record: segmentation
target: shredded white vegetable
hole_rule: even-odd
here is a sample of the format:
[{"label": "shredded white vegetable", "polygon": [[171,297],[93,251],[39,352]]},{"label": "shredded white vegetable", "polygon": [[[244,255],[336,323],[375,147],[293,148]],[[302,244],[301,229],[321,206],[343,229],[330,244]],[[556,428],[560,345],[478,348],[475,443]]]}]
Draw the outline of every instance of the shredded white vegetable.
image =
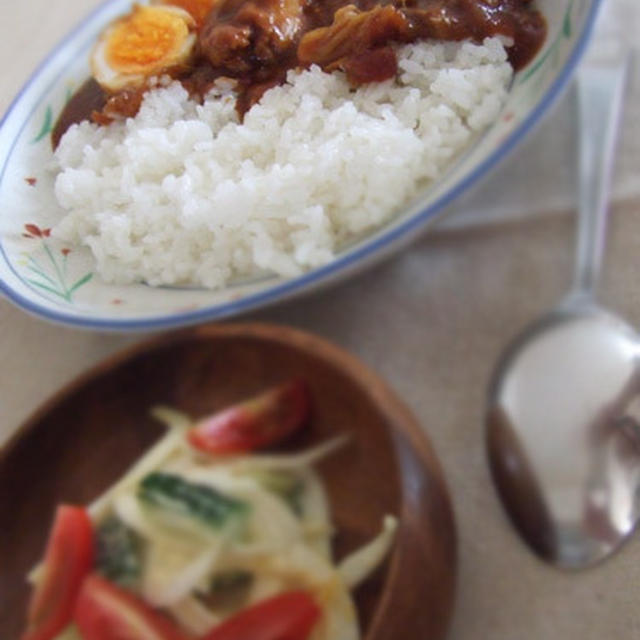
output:
[{"label": "shredded white vegetable", "polygon": [[259,573],[256,578],[250,592],[247,600],[247,604],[251,605],[274,596],[286,590],[286,582],[280,577],[273,576],[266,573]]},{"label": "shredded white vegetable", "polygon": [[186,447],[184,432],[177,430],[170,430],[130,468],[126,474],[100,497],[88,506],[88,511],[94,521],[100,520],[108,510],[114,497],[135,485],[145,476],[159,467],[171,455],[177,451]]},{"label": "shredded white vegetable", "polygon": [[185,414],[172,408],[161,405],[151,408],[151,415],[159,421],[165,424],[168,428],[172,429],[185,430],[192,426],[192,420]]},{"label": "shredded white vegetable", "polygon": [[[366,578],[383,560],[392,543],[397,524],[395,517],[387,516],[380,535],[336,566],[332,560],[331,539],[334,531],[325,489],[312,465],[346,445],[349,437],[339,436],[300,453],[284,454],[226,456],[207,456],[190,448],[184,435],[191,424],[189,417],[168,407],[155,407],[152,414],[168,426],[167,433],[133,465],[127,473],[88,508],[94,523],[113,516],[137,536],[143,548],[142,573],[134,590],[150,605],[164,610],[189,634],[201,636],[238,609],[291,589],[306,589],[321,608],[323,613],[309,640],[357,640],[360,636],[355,608],[349,590]],[[192,487],[244,503],[240,528],[210,528],[192,516],[145,506],[138,497],[139,482],[153,471],[178,476],[186,488]],[[71,626],[55,640],[80,640],[76,629]],[[214,589],[233,596],[230,602],[215,599]],[[30,575],[37,577],[38,567]]]},{"label": "shredded white vegetable", "polygon": [[298,454],[275,454],[265,455],[259,454],[248,456],[239,456],[229,462],[230,465],[240,469],[278,469],[282,470],[309,467],[335,452],[346,445],[350,440],[349,435],[340,435]]},{"label": "shredded white vegetable", "polygon": [[302,517],[304,534],[308,544],[312,547],[325,559],[331,560],[331,538],[334,532],[330,519],[329,505],[324,488],[318,474],[311,468],[307,468],[300,471],[300,476],[305,488],[302,497]]},{"label": "shredded white vegetable", "polygon": [[[126,474],[87,507],[88,513],[94,522],[100,521],[111,509],[114,498],[125,490],[141,480],[146,475],[155,469],[171,455],[177,451],[186,447],[184,432],[176,429],[167,432],[140,458],[133,465]],[[31,569],[27,575],[27,581],[35,585],[41,577],[42,567],[40,563]]]},{"label": "shredded white vegetable", "polygon": [[324,614],[308,640],[359,640],[360,633],[355,605],[345,585],[339,581],[335,582],[334,588],[327,593],[325,599],[321,601]]},{"label": "shredded white vegetable", "polygon": [[397,527],[397,521],[395,517],[387,515],[384,519],[383,528],[380,534],[370,542],[342,560],[338,570],[345,584],[351,589],[356,587],[370,575],[372,571],[382,563],[392,544]]},{"label": "shredded white vegetable", "polygon": [[83,640],[78,629],[75,625],[76,624],[72,624],[67,627],[54,638],[54,640]]},{"label": "shredded white vegetable", "polygon": [[214,614],[211,610],[204,605],[194,597],[186,597],[178,602],[167,607],[168,611],[177,621],[181,625],[191,634],[198,636],[202,636],[222,621],[223,616]]},{"label": "shredded white vegetable", "polygon": [[154,606],[159,607],[173,605],[186,598],[204,578],[211,573],[218,555],[222,552],[223,545],[221,540],[218,544],[213,544],[204,549],[188,543],[176,541],[171,542],[167,541],[163,542],[154,541],[149,547],[146,558],[144,575],[142,585],[142,592],[146,600]]}]

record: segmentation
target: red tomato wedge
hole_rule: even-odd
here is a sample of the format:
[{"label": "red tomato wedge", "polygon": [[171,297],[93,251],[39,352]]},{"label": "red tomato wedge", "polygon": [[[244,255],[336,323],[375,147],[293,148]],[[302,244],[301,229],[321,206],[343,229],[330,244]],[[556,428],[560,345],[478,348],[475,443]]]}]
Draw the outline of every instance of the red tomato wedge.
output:
[{"label": "red tomato wedge", "polygon": [[84,582],[76,603],[74,618],[83,640],[185,640],[185,637],[170,620],[154,610],[132,594],[115,586],[96,574],[91,574]]},{"label": "red tomato wedge", "polygon": [[291,591],[266,600],[229,618],[205,635],[201,640],[306,640],[321,614],[321,610],[308,593],[301,591]]},{"label": "red tomato wedge", "polygon": [[42,574],[30,601],[27,618],[27,628],[20,640],[50,640],[68,625],[72,618],[76,599],[84,579],[91,569],[94,553],[93,530],[91,521],[85,509],[80,507],[63,505],[58,507],[44,556]]},{"label": "red tomato wedge", "polygon": [[307,385],[304,381],[296,379],[273,388],[245,402],[232,406],[202,420],[187,434],[188,440],[192,446],[202,451],[214,454],[231,454],[245,452],[268,446],[280,441],[300,428],[308,418],[310,411],[310,395]]}]

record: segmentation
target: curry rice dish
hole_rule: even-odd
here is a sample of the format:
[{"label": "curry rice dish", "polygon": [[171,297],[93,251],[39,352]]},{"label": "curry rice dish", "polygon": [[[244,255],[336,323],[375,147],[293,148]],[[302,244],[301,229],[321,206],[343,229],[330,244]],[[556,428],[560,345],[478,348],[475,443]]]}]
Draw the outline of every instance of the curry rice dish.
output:
[{"label": "curry rice dish", "polygon": [[114,283],[146,282],[151,285],[192,284],[219,289],[235,278],[272,272],[288,278],[330,261],[345,243],[372,231],[391,218],[403,204],[442,172],[499,115],[514,71],[526,64],[541,46],[547,30],[544,19],[529,0],[423,0],[386,3],[300,0],[176,0],[172,3],[138,6],[106,29],[91,55],[92,78],[76,93],[60,117],[52,136],[56,166],[55,194],[62,213],[52,235],[91,249],[101,278]]}]

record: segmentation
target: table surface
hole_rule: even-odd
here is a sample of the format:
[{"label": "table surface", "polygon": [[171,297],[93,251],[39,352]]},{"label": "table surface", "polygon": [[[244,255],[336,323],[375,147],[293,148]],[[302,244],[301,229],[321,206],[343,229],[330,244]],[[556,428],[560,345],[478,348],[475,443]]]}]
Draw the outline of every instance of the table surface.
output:
[{"label": "table surface", "polygon": [[[483,413],[487,381],[495,361],[508,339],[559,298],[568,286],[572,269],[574,165],[571,109],[563,102],[538,130],[488,181],[457,203],[443,223],[386,263],[327,292],[239,318],[293,325],[321,335],[350,350],[384,377],[410,406],[433,441],[448,478],[459,531],[459,588],[450,635],[451,640],[631,639],[640,637],[640,540],[631,540],[619,554],[595,569],[576,574],[559,572],[542,564],[527,551],[508,524],[491,485],[483,444]],[[113,335],[78,331],[46,324],[0,300],[0,358],[6,369],[0,380],[0,442],[4,441],[41,402],[69,380],[109,354],[141,339],[140,335]],[[635,65],[627,101],[625,128],[618,159],[608,245],[600,295],[602,301],[640,327],[640,174],[640,109],[640,65]],[[0,59],[5,61],[0,79],[0,114],[36,65],[77,20],[98,4],[97,0],[33,0],[19,3],[0,0]],[[632,36],[640,31],[640,11],[635,0],[611,0],[606,11],[618,18],[623,35]]]}]

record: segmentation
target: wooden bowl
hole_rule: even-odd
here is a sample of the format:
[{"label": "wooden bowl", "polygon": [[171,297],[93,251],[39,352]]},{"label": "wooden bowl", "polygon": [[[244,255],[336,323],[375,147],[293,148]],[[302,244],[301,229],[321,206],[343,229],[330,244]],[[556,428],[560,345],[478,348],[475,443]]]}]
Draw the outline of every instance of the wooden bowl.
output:
[{"label": "wooden bowl", "polygon": [[0,454],[0,637],[7,640],[20,636],[29,590],[23,576],[40,557],[56,503],[87,503],[118,477],[163,431],[147,412],[155,404],[171,405],[196,417],[242,399],[292,376],[302,376],[309,382],[315,403],[310,429],[290,445],[297,448],[345,431],[352,434],[352,443],[319,466],[325,480],[338,533],[334,544],[338,558],[378,533],[384,514],[397,514],[401,524],[389,562],[355,592],[365,640],[437,640],[445,635],[453,604],[455,581],[455,532],[451,507],[439,464],[419,425],[402,403],[379,378],[350,355],[319,338],[288,328],[251,324],[201,327],[156,337],[118,354],[77,379],[38,409]]}]

